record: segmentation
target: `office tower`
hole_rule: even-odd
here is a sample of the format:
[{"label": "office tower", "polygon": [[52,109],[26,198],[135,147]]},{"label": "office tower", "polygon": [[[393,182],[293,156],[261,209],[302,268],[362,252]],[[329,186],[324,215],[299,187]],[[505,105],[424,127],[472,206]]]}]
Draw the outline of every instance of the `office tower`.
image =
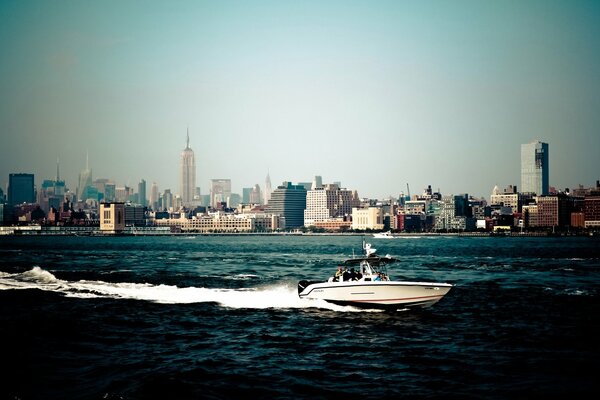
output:
[{"label": "office tower", "polygon": [[211,195],[211,207],[218,208],[218,204],[221,203],[227,202],[227,200],[231,194],[231,179],[212,179],[211,182],[210,197]]},{"label": "office tower", "polygon": [[35,203],[34,178],[34,174],[20,173],[9,173],[8,202],[9,205],[15,205],[23,203]]},{"label": "office tower", "polygon": [[141,206],[145,206],[147,205],[146,196],[146,182],[144,179],[140,179],[142,180],[138,183],[138,201]]},{"label": "office tower", "polygon": [[158,209],[159,191],[158,186],[156,182],[153,182],[151,186],[150,193],[150,206],[152,210],[157,211]]},{"label": "office tower", "polygon": [[539,141],[535,141],[530,143],[521,145],[521,191],[524,193],[534,193],[538,195],[545,195],[549,193],[549,161],[548,144]]},{"label": "office tower", "polygon": [[242,203],[247,204],[251,203],[250,202],[250,195],[253,189],[254,188],[243,188],[242,191]]},{"label": "office tower", "polygon": [[270,177],[269,173],[268,173],[265,180],[264,200],[264,204],[268,204],[269,201],[271,196],[272,190],[272,186]]},{"label": "office tower", "polygon": [[323,186],[322,181],[322,177],[320,176],[315,176],[312,183],[311,188],[313,190],[314,190]]},{"label": "office tower", "polygon": [[110,202],[115,200],[116,196],[116,185],[113,183],[105,183],[104,188],[105,188],[104,197],[105,201],[109,201]]},{"label": "office tower", "polygon": [[306,207],[306,188],[301,185],[294,185],[290,182],[283,182],[282,186],[279,186],[272,192],[268,207],[269,212],[280,215],[285,222],[284,228],[295,228],[303,226],[304,218],[304,211]]},{"label": "office tower", "polygon": [[249,199],[251,204],[262,204],[261,201],[261,192],[259,184],[255,184],[250,193],[250,197]]},{"label": "office tower", "polygon": [[164,191],[162,198],[163,200],[163,209],[167,210],[167,211],[173,207],[173,196],[169,188]]},{"label": "office tower", "polygon": [[181,153],[180,178],[180,190],[182,202],[184,206],[191,206],[194,198],[196,183],[196,167],[194,153],[189,144],[189,130],[188,128],[186,147]]},{"label": "office tower", "polygon": [[306,209],[304,212],[304,226],[313,226],[315,222],[324,221],[334,218],[342,217],[351,214],[353,208],[360,206],[360,200],[356,192],[341,188],[336,184],[327,184],[307,192],[306,201]]},{"label": "office tower", "polygon": [[87,187],[92,185],[92,171],[89,167],[89,153],[86,153],[86,168],[80,172],[79,177],[77,191],[77,199],[80,201],[84,201],[87,199],[87,195],[86,191]]}]

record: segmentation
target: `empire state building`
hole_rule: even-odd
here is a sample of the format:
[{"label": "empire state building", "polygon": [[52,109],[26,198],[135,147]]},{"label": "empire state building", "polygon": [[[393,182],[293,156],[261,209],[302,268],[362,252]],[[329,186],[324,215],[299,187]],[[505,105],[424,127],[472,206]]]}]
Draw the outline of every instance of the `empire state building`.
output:
[{"label": "empire state building", "polygon": [[196,184],[196,167],[194,153],[189,144],[189,131],[188,129],[186,147],[181,153],[180,176],[180,191],[183,205],[188,206],[192,205]]}]

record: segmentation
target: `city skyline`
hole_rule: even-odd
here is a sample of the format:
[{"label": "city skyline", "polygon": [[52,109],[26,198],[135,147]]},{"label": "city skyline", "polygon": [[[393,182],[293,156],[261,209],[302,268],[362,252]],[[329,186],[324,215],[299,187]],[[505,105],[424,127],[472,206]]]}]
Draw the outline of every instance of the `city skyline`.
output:
[{"label": "city skyline", "polygon": [[207,195],[212,178],[231,178],[233,193],[263,182],[267,172],[276,186],[284,181],[303,182],[321,174],[326,182],[341,181],[346,188],[357,190],[361,197],[383,198],[406,191],[407,182],[415,193],[430,184],[446,193],[464,193],[488,198],[493,188],[521,183],[519,145],[536,140],[551,144],[549,185],[559,188],[593,184],[600,170],[597,106],[600,102],[600,82],[595,74],[600,66],[600,3],[577,2],[551,4],[535,1],[520,4],[504,1],[491,4],[461,1],[450,4],[430,2],[361,2],[285,3],[262,1],[243,3],[180,2],[177,8],[161,3],[34,3],[4,2],[0,7],[0,46],[5,54],[0,61],[0,184],[4,190],[10,173],[34,173],[37,186],[45,179],[53,179],[56,159],[60,158],[61,177],[74,192],[89,150],[89,173],[135,188],[141,178],[177,195],[182,132],[189,126],[197,167],[196,185]]}]

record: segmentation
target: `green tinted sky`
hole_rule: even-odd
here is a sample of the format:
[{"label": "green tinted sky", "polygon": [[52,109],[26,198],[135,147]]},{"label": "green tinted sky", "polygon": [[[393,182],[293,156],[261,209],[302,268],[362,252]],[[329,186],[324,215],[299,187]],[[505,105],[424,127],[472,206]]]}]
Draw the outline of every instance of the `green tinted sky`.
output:
[{"label": "green tinted sky", "polygon": [[0,181],[3,187],[10,172],[34,172],[37,180],[54,177],[56,158],[60,157],[62,174],[73,191],[88,148],[94,176],[110,178],[122,184],[136,185],[141,178],[177,193],[179,157],[189,125],[191,146],[196,152],[198,184],[206,194],[210,178],[231,178],[235,192],[263,181],[269,170],[274,186],[284,180],[311,181],[313,175],[322,175],[325,182],[338,181],[365,196],[397,195],[410,183],[413,194],[429,184],[446,194],[464,192],[488,197],[494,185],[519,184],[520,144],[536,139],[550,143],[550,184],[559,188],[593,184],[600,176],[600,2],[561,1],[264,1],[163,1],[2,1],[0,5]]}]

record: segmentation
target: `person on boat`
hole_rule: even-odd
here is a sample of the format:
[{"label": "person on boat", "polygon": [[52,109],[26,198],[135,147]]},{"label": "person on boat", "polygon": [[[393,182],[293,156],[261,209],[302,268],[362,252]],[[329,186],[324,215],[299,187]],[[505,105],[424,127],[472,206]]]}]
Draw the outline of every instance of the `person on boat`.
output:
[{"label": "person on boat", "polygon": [[356,281],[357,279],[357,274],[354,268],[352,267],[350,271],[350,280],[352,281]]},{"label": "person on boat", "polygon": [[340,280],[343,275],[342,266],[338,266],[338,270],[336,272],[334,277],[334,281],[340,281]]},{"label": "person on boat", "polygon": [[377,273],[377,276],[372,280],[375,281],[380,281],[382,280],[381,273]]},{"label": "person on boat", "polygon": [[348,270],[347,265],[344,269],[342,279],[343,277],[343,281],[349,281],[351,277],[350,271]]},{"label": "person on boat", "polygon": [[360,271],[360,270],[356,272],[355,280],[357,280],[357,281],[361,279],[363,275],[362,274]]}]

